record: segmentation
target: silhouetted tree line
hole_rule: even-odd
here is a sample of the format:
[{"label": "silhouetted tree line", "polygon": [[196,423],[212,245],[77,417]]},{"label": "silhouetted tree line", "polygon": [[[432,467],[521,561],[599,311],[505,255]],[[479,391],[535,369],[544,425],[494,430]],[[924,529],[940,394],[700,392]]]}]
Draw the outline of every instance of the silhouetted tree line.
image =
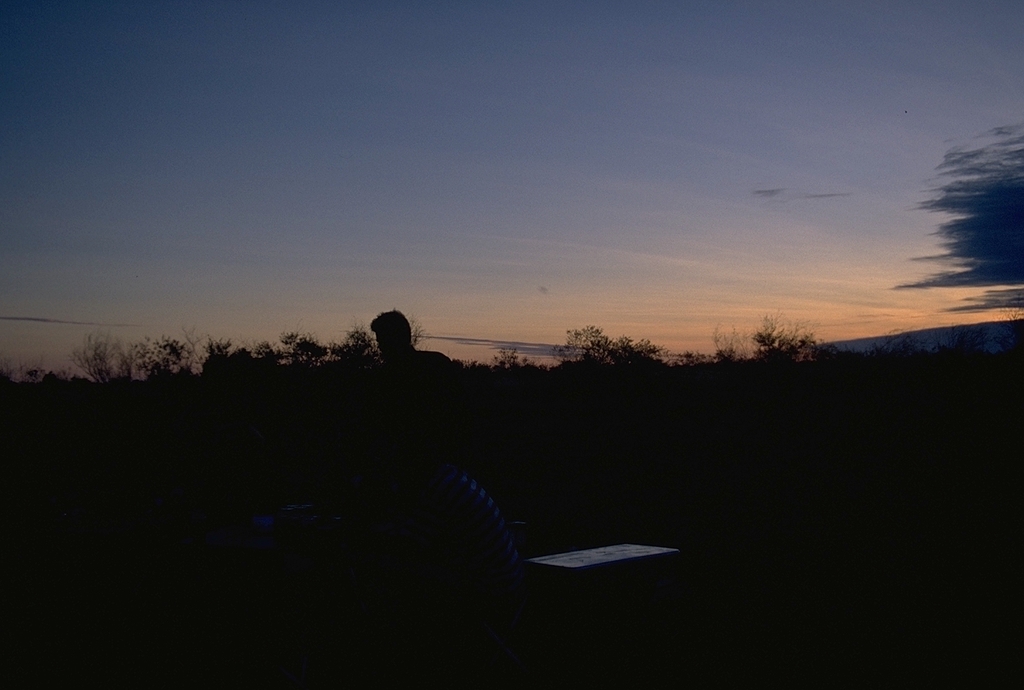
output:
[{"label": "silhouetted tree line", "polygon": [[[118,380],[140,380],[172,376],[186,376],[237,369],[284,366],[292,369],[325,367],[343,370],[369,370],[379,367],[383,360],[370,330],[357,325],[339,341],[321,342],[316,335],[296,331],[283,333],[277,341],[240,342],[198,336],[193,328],[184,330],[181,337],[163,337],[130,342],[102,333],[87,334],[81,347],[72,350],[70,360],[89,380],[100,383]],[[806,324],[789,321],[777,314],[764,316],[758,327],[750,333],[716,328],[712,337],[714,348],[712,355],[694,352],[674,353],[646,339],[635,340],[628,336],[610,337],[599,327],[592,325],[567,331],[566,342],[553,348],[551,355],[560,366],[684,366],[742,362],[808,362],[838,357],[896,357],[944,353],[975,354],[987,351],[989,335],[969,326],[954,326],[936,342],[926,342],[912,334],[895,333],[870,348],[854,354],[823,342]],[[1019,351],[1024,343],[1024,320],[1019,309],[1007,312],[1002,332],[996,335],[998,350]],[[522,367],[548,368],[552,366],[520,355],[514,348],[501,349],[487,366],[474,361],[464,366],[508,369]],[[0,379],[40,382],[44,377],[66,379],[75,376],[66,370],[19,369],[0,361]],[[427,337],[420,325],[414,323],[414,342],[419,343]]]}]

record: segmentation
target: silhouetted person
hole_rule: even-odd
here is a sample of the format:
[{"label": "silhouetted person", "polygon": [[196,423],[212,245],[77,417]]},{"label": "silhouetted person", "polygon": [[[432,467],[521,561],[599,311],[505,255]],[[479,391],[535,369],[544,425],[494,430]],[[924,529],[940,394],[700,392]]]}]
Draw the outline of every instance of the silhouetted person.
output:
[{"label": "silhouetted person", "polygon": [[361,479],[364,508],[371,521],[360,583],[364,600],[387,629],[386,637],[424,663],[445,665],[457,651],[462,663],[479,663],[482,656],[495,652],[488,630],[500,634],[511,627],[523,601],[523,565],[502,515],[483,487],[457,466],[461,452],[460,431],[462,412],[456,365],[441,353],[415,350],[408,321],[399,311],[381,313],[371,324],[385,362],[371,395],[376,421],[371,455],[373,464]]},{"label": "silhouetted person", "polygon": [[374,428],[375,460],[386,465],[396,464],[406,470],[420,470],[432,473],[441,462],[457,462],[462,453],[460,428],[465,416],[456,365],[443,353],[417,350],[413,347],[410,323],[400,311],[389,311],[379,315],[370,323],[385,363],[378,372],[370,396]]},{"label": "silhouetted person", "polygon": [[371,329],[375,335],[379,349],[387,366],[426,369],[432,368],[440,370],[452,367],[453,363],[448,357],[439,352],[416,350],[412,342],[412,329],[408,320],[400,311],[392,310],[378,315],[371,323]]}]

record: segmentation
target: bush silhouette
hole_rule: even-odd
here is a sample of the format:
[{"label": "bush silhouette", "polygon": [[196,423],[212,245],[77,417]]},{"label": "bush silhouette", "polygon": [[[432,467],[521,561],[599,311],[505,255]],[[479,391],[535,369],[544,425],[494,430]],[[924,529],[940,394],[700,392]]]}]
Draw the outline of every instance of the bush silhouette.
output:
[{"label": "bush silhouette", "polygon": [[131,377],[134,366],[134,360],[131,348],[126,348],[123,342],[107,334],[95,333],[85,335],[82,346],[73,350],[70,356],[73,363],[77,366],[92,380],[99,383],[103,383],[115,378]]},{"label": "bush silhouette", "polygon": [[814,334],[803,325],[796,323],[785,323],[780,315],[765,315],[760,326],[751,336],[755,348],[753,357],[760,361],[806,361],[815,359],[819,353],[820,343]]},{"label": "bush silhouette", "polygon": [[938,345],[938,351],[962,355],[978,353],[985,351],[988,345],[988,336],[986,332],[969,326],[954,326],[940,338]]},{"label": "bush silhouette", "polygon": [[204,339],[197,337],[193,329],[184,331],[184,340],[162,336],[156,340],[145,339],[141,342],[130,345],[129,349],[133,357],[133,366],[147,378],[157,376],[198,374],[202,367],[204,348],[200,345]]},{"label": "bush silhouette", "polygon": [[734,362],[749,359],[751,355],[750,346],[747,336],[741,334],[734,328],[728,333],[723,332],[717,325],[712,336],[715,347],[714,360],[718,362]]},{"label": "bush silhouette", "polygon": [[529,363],[528,359],[520,356],[517,348],[500,348],[497,355],[493,356],[493,362],[492,367],[495,369],[517,369]]},{"label": "bush silhouette", "polygon": [[874,357],[907,357],[927,352],[925,344],[921,342],[919,338],[913,334],[896,332],[888,335],[882,340],[871,347],[867,354]]},{"label": "bush silhouette", "polygon": [[320,366],[330,359],[331,351],[330,347],[319,342],[315,335],[309,333],[287,332],[281,335],[279,340],[282,346],[278,351],[280,356],[281,364],[310,367]]},{"label": "bush silhouette", "polygon": [[209,338],[197,336],[194,329],[184,329],[182,339],[163,336],[155,340],[146,337],[142,341],[126,342],[107,333],[94,333],[86,335],[82,346],[73,350],[69,358],[92,380],[101,383],[117,379],[145,379],[155,376],[199,374],[210,349],[202,344]]},{"label": "bush silhouette", "polygon": [[601,328],[589,324],[581,329],[568,330],[565,345],[554,347],[554,354],[562,362],[583,362],[606,365],[624,365],[646,363],[663,363],[666,352],[664,348],[653,344],[647,339],[636,341],[626,335],[613,339],[606,335]]},{"label": "bush silhouette", "polygon": [[[342,342],[331,345],[331,354],[335,360],[351,368],[368,369],[381,365],[381,354],[377,346],[375,338],[368,328],[362,325],[357,325],[348,331],[345,338]],[[414,324],[413,341],[417,344],[417,332]]]}]

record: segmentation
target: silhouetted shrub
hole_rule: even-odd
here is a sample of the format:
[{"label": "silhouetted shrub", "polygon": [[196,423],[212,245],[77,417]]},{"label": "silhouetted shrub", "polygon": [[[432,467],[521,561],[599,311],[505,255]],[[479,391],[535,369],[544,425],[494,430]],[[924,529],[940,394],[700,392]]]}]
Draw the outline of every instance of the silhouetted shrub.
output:
[{"label": "silhouetted shrub", "polygon": [[128,369],[128,378],[133,378],[136,371],[141,371],[145,378],[157,376],[198,374],[202,368],[205,349],[201,346],[204,339],[196,336],[193,329],[184,332],[184,340],[163,336],[155,340],[145,339],[141,342],[129,345],[125,352],[131,352],[131,365]]},{"label": "silhouetted shrub", "polygon": [[680,366],[688,366],[705,365],[710,364],[716,361],[716,356],[690,351],[684,351],[684,352],[672,355],[670,360],[673,365]]},{"label": "silhouetted shrub", "polygon": [[785,323],[780,315],[765,315],[762,320],[761,327],[750,336],[755,346],[754,358],[761,361],[804,361],[813,360],[817,356],[820,344],[815,335],[803,325],[796,323]]},{"label": "silhouetted shrub", "polygon": [[1024,293],[1019,293],[1012,303],[1004,312],[1002,333],[998,337],[999,344],[1006,350],[1019,352],[1024,350]]},{"label": "silhouetted shrub", "polygon": [[988,344],[988,334],[983,330],[969,326],[954,326],[940,337],[937,348],[941,352],[960,354],[971,354],[985,351]]},{"label": "silhouetted shrub", "polygon": [[734,327],[730,333],[724,333],[717,325],[712,335],[715,348],[714,360],[718,362],[733,362],[748,359],[752,356],[748,337],[738,332]]},{"label": "silhouetted shrub", "polygon": [[114,378],[131,377],[134,365],[134,359],[132,348],[126,346],[120,339],[114,338],[108,333],[94,333],[85,335],[82,347],[72,350],[70,357],[73,363],[77,366],[92,380],[100,383],[108,381]]},{"label": "silhouetted shrub", "polygon": [[183,339],[162,336],[154,341],[149,338],[136,342],[126,342],[107,333],[95,333],[86,335],[82,346],[71,351],[71,360],[92,380],[100,383],[118,379],[144,379],[155,376],[199,373],[208,350],[202,345],[205,338],[197,336],[194,329],[183,330]]},{"label": "silhouetted shrub", "polygon": [[500,348],[497,355],[493,357],[490,369],[507,371],[512,370],[520,370],[525,368],[540,369],[546,369],[548,366],[539,364],[528,356],[521,355],[516,348]]},{"label": "silhouetted shrub", "polygon": [[925,345],[915,335],[908,333],[894,333],[887,336],[880,342],[871,347],[867,354],[877,357],[904,357],[927,352]]},{"label": "silhouetted shrub", "polygon": [[514,348],[500,348],[497,355],[493,357],[493,368],[498,369],[512,369],[520,367],[524,364],[524,358],[520,358],[518,350]]},{"label": "silhouetted shrub", "polygon": [[321,344],[313,333],[287,332],[280,336],[281,347],[278,351],[280,357],[279,361],[283,364],[296,366],[315,367],[323,364],[330,359],[331,351],[329,347]]},{"label": "silhouetted shrub", "polygon": [[[357,325],[348,331],[344,340],[340,343],[335,343],[330,346],[331,354],[334,360],[347,367],[359,369],[369,369],[380,365],[382,360],[375,338],[368,328],[361,325]],[[413,332],[414,342],[418,342],[416,332]],[[420,331],[420,340],[423,335]]]},{"label": "silhouetted shrub", "polygon": [[269,371],[283,365],[291,370],[313,370],[330,365],[356,369],[369,369],[380,365],[381,359],[373,336],[365,327],[357,326],[348,332],[341,342],[322,343],[313,333],[285,332],[280,337],[278,346],[266,340],[243,346],[234,346],[230,340],[208,340],[206,347],[206,356],[202,373],[219,372],[227,368],[238,372],[242,368],[252,371],[257,362],[261,371]]},{"label": "silhouetted shrub", "polygon": [[61,380],[68,380],[72,377],[67,370],[50,371],[39,367],[30,367],[23,364],[15,366],[7,358],[0,359],[0,381],[12,382],[37,383],[49,377]]},{"label": "silhouetted shrub", "polygon": [[666,354],[665,349],[652,343],[646,339],[635,341],[626,335],[613,339],[606,335],[601,328],[590,325],[583,328],[567,331],[567,339],[565,345],[554,347],[554,355],[562,362],[584,362],[607,365],[624,365],[646,363],[662,363]]}]

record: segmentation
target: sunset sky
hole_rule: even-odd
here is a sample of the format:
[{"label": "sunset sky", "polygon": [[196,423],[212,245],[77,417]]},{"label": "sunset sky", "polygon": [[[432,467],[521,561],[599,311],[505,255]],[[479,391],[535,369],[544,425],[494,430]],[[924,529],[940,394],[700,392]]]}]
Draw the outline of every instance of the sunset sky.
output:
[{"label": "sunset sky", "polygon": [[1024,286],[1024,2],[877,2],[216,2],[197,2],[5,2],[0,8],[0,357],[25,365],[70,366],[66,355],[89,333],[101,331],[126,339],[180,334],[183,327],[237,341],[274,339],[283,331],[308,331],[328,340],[392,307],[413,315],[435,339],[426,345],[458,357],[490,360],[489,342],[561,343],[567,330],[590,324],[679,350],[711,351],[714,328],[750,330],[765,313],[804,322],[828,340],[1000,318],[999,307]]}]

